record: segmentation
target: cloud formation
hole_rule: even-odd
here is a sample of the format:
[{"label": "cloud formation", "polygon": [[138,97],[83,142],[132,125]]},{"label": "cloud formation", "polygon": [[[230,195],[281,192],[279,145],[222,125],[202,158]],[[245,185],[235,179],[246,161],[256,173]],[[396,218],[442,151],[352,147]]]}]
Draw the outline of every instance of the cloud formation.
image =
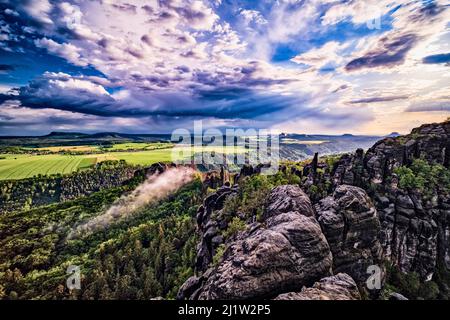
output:
[{"label": "cloud formation", "polygon": [[406,110],[408,112],[435,112],[450,111],[450,100],[444,100],[442,101],[427,101],[417,102],[410,105]]},{"label": "cloud formation", "polygon": [[353,100],[348,103],[353,104],[363,104],[372,103],[387,102],[400,100],[404,100],[409,98],[409,96],[405,95],[396,95],[398,96],[393,96],[375,97],[371,97],[362,99],[354,100]]},{"label": "cloud formation", "polygon": [[[449,13],[443,1],[360,1],[316,0],[306,1],[286,0],[260,3],[198,0],[110,1],[5,0],[0,3],[0,54],[8,58],[0,67],[0,81],[16,90],[0,95],[1,109],[9,110],[0,127],[0,134],[7,134],[14,126],[17,117],[12,116],[11,100],[30,111],[29,123],[35,123],[39,112],[54,110],[61,120],[52,119],[52,127],[71,128],[70,121],[66,116],[71,113],[91,119],[85,130],[110,128],[113,121],[117,130],[136,130],[136,123],[143,125],[148,132],[168,131],[198,119],[205,119],[210,125],[258,127],[279,127],[291,122],[288,129],[296,132],[295,122],[309,121],[314,124],[312,130],[328,125],[337,131],[346,130],[349,122],[355,124],[354,132],[361,132],[373,123],[369,130],[373,133],[381,115],[372,106],[384,107],[399,102],[396,118],[410,106],[422,90],[441,90],[443,81],[439,68],[445,68],[448,61],[448,49],[440,39],[448,32]],[[40,74],[26,73],[27,65],[33,64],[33,57],[40,57]],[[407,77],[417,80],[406,90],[403,82]],[[64,62],[53,62],[51,70],[43,63],[57,57]],[[49,123],[44,121],[38,133],[45,132]],[[366,109],[361,114],[354,110],[355,105]],[[373,22],[380,18],[380,28]]]}]

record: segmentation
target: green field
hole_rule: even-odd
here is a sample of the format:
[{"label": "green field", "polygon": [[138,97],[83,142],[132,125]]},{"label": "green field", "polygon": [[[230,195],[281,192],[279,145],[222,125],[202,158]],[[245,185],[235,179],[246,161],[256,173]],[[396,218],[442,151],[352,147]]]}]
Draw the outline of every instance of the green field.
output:
[{"label": "green field", "polygon": [[[175,155],[174,160],[172,156],[173,148],[126,152],[117,151],[98,154],[75,155],[53,154],[42,155],[20,154],[0,154],[0,180],[15,179],[22,179],[34,176],[40,174],[44,175],[57,174],[67,174],[81,169],[85,169],[92,166],[96,163],[108,160],[124,160],[128,163],[135,165],[150,165],[157,162],[168,162],[182,159],[182,155]],[[242,148],[200,147],[201,148],[177,147],[177,150],[184,151],[184,156],[188,157],[194,153],[200,152],[237,153],[241,153],[246,150]]]},{"label": "green field", "polygon": [[79,169],[87,168],[93,165],[96,161],[96,159],[82,156],[56,155],[34,155],[22,154],[12,155],[9,154],[5,155],[1,155],[0,165],[0,180],[11,179],[21,179],[40,174],[45,175],[60,173],[70,173]]}]

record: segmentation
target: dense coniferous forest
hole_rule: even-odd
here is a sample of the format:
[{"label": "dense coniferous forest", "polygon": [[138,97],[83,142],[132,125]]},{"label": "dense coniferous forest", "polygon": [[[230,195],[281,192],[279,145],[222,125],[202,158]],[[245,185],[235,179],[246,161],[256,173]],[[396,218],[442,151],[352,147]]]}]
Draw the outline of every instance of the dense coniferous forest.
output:
[{"label": "dense coniferous forest", "polygon": [[[199,180],[190,183],[169,198],[141,209],[132,216],[97,231],[78,238],[67,238],[73,227],[88,219],[101,213],[121,195],[132,190],[145,179],[143,170],[121,186],[105,189],[86,196],[29,210],[1,213],[0,218],[0,297],[5,299],[146,299],[157,297],[174,298],[178,287],[191,275],[196,243],[195,225],[193,219],[197,206],[201,202],[202,184]],[[66,286],[67,268],[71,265],[79,266],[81,270],[81,290],[68,290]],[[71,177],[76,180],[83,176],[83,172],[77,178]]]}]

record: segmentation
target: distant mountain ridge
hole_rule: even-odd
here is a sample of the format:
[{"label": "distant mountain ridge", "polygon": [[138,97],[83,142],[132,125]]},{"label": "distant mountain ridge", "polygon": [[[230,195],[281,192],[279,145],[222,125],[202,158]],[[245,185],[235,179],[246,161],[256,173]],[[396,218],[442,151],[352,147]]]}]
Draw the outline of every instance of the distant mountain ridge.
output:
[{"label": "distant mountain ridge", "polygon": [[[133,134],[113,132],[84,133],[78,132],[65,132],[53,131],[46,135],[40,136],[0,136],[0,146],[39,147],[89,145],[97,145],[107,143],[140,142],[171,142],[171,134]],[[367,148],[382,137],[375,136],[357,136],[348,134],[342,135],[333,135],[283,134],[280,136],[281,152],[281,157],[286,159],[299,160],[307,158],[317,152],[324,154],[330,154],[353,151],[359,148]],[[323,142],[321,145],[309,145],[308,141]]]},{"label": "distant mountain ridge", "polygon": [[[128,138],[147,137],[169,137],[172,135],[168,133],[146,133],[142,134],[134,133],[108,132],[109,131],[92,133],[73,132],[57,131],[53,131],[49,133],[44,135],[14,136],[15,135],[7,136],[5,135],[1,136],[0,134],[0,139],[24,138],[78,138],[101,137],[124,137]],[[380,138],[394,135],[397,136],[401,135],[397,132],[394,132],[390,134],[385,136],[371,135],[356,135],[347,133],[343,134],[311,134],[293,133],[285,134],[283,133],[279,136],[282,138],[295,138],[308,139],[330,137],[375,137]]]},{"label": "distant mountain ridge", "polygon": [[11,146],[34,147],[44,147],[66,145],[70,146],[75,145],[87,145],[100,144],[106,142],[118,143],[123,142],[149,142],[170,141],[171,136],[168,134],[128,134],[112,132],[103,132],[91,134],[76,132],[53,132],[42,136],[0,136],[0,146]]}]

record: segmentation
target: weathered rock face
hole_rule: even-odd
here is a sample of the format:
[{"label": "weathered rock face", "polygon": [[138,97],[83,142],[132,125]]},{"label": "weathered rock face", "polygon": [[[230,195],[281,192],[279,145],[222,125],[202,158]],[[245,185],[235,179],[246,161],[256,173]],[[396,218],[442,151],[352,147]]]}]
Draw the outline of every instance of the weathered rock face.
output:
[{"label": "weathered rock face", "polygon": [[445,256],[449,251],[448,238],[445,240],[446,231],[449,227],[448,215],[442,207],[443,203],[440,205],[434,206],[427,204],[423,205],[423,199],[419,196],[405,192],[398,191],[384,196],[390,201],[388,202],[377,201],[377,205],[380,209],[380,218],[382,225],[381,241],[385,250],[386,257],[392,261],[403,271],[414,271],[419,273],[423,279],[430,279],[435,271],[438,260],[439,236],[443,236],[440,240],[442,250],[440,258],[445,260]]},{"label": "weathered rock face", "polygon": [[275,300],[360,300],[361,298],[358,288],[354,280],[348,275],[344,273],[339,273],[337,275],[325,278],[316,283],[310,288],[303,288],[301,292],[293,292],[282,294],[275,298]]},{"label": "weathered rock face", "polygon": [[236,238],[229,243],[219,264],[205,272],[202,276],[188,280],[180,291],[179,298],[204,299],[240,299],[273,298],[281,293],[301,290],[303,286],[312,284],[316,281],[331,274],[332,258],[328,244],[314,215],[313,209],[309,199],[298,186],[288,186],[276,187],[269,196],[263,218],[264,222],[248,224],[246,231],[239,233]]},{"label": "weathered rock face", "polygon": [[288,212],[301,212],[301,214],[305,216],[310,217],[314,216],[314,212],[309,198],[298,186],[286,185],[274,189],[270,194],[267,201],[264,213],[264,219],[268,219],[275,216]]},{"label": "weathered rock face", "polygon": [[414,159],[421,158],[431,163],[440,164],[448,168],[450,164],[450,121],[442,123],[426,125],[413,130],[411,134],[396,138],[387,138],[377,143],[364,154],[358,151],[354,156],[348,155],[340,159],[333,170],[333,182],[335,186],[342,184],[352,184],[363,188],[368,191],[374,202],[377,209],[381,225],[381,232],[380,239],[386,258],[390,260],[404,272],[418,272],[423,279],[430,279],[434,273],[438,264],[445,266],[450,272],[450,195],[446,192],[431,190],[434,194],[430,197],[425,197],[423,193],[412,190],[403,190],[398,187],[398,178],[394,171],[401,166],[409,166]]},{"label": "weathered rock face", "polygon": [[[197,259],[195,267],[196,272],[204,272],[210,265],[218,247],[223,243],[223,238],[221,234],[221,231],[226,229],[231,218],[228,213],[221,210],[226,199],[237,192],[237,186],[230,187],[226,185],[218,189],[218,191],[210,195],[204,200],[204,204],[197,210],[197,222],[198,228],[202,235],[201,240],[197,248]],[[211,215],[213,212],[217,212],[215,219],[211,219]]]},{"label": "weathered rock face", "polygon": [[365,191],[357,187],[345,185],[339,185],[332,195],[322,200],[316,206],[318,220],[327,239],[333,255],[333,268],[334,272],[343,272],[348,273],[362,287],[368,277],[367,270],[368,266],[373,265],[382,265],[382,249],[378,239],[380,230],[380,226],[375,207]]},{"label": "weathered rock face", "polygon": [[364,152],[362,149],[358,149],[354,155],[344,154],[334,166],[332,170],[333,174],[332,181],[332,185],[337,186],[343,184],[359,186],[363,185],[362,184],[362,176],[364,165]]}]

